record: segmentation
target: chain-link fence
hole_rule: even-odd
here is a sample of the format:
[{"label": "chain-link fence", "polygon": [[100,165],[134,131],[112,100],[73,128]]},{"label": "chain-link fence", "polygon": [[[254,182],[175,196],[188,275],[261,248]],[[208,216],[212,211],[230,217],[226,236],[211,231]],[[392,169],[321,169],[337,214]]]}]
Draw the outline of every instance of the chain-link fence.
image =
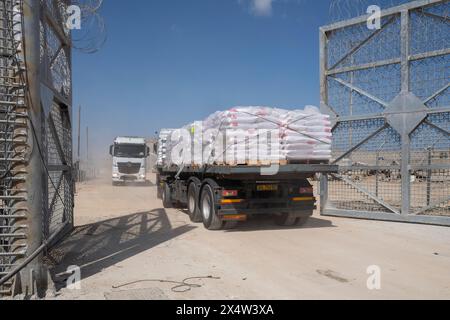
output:
[{"label": "chain-link fence", "polygon": [[415,1],[382,11],[380,29],[371,30],[367,25],[367,16],[337,23],[321,28],[321,108],[332,116],[334,123],[333,159],[340,165],[340,173],[326,178],[322,182],[323,214],[390,220],[432,223],[450,225],[450,67],[450,5],[448,1]]},{"label": "chain-link fence", "polygon": [[0,0],[0,182],[0,295],[16,294],[18,289],[33,294],[34,283],[39,273],[32,269],[23,272],[22,280],[17,282],[18,272],[36,257],[39,252],[56,240],[66,231],[71,229],[73,222],[72,134],[71,123],[71,105],[72,95],[71,72],[71,48],[70,33],[66,25],[69,1],[63,0],[36,1],[32,0]]},{"label": "chain-link fence", "polygon": [[72,112],[71,105],[72,99],[71,50],[70,31],[67,27],[68,15],[67,8],[71,2],[67,0],[49,0],[41,2],[40,41],[40,65],[43,72],[41,82],[45,84],[41,90],[41,102],[44,107],[44,121],[43,140],[45,147],[45,161],[47,168],[47,176],[44,182],[46,193],[44,197],[44,215],[43,224],[45,238],[49,237],[65,227],[73,224],[73,192],[74,187],[72,163],[72,131],[71,122]]},{"label": "chain-link fence", "polygon": [[[26,193],[24,189],[24,185],[26,174],[26,159],[29,148],[27,142],[29,133],[27,129],[24,82],[20,74],[23,63],[20,58],[20,40],[22,36],[20,27],[14,26],[14,23],[21,20],[21,11],[20,6],[14,5],[12,1],[0,1],[0,279],[8,273],[10,269],[15,267],[20,259],[24,258],[27,248],[27,230],[26,221],[27,217],[26,202]],[[11,283],[6,286],[0,286],[0,296],[9,290]]]}]

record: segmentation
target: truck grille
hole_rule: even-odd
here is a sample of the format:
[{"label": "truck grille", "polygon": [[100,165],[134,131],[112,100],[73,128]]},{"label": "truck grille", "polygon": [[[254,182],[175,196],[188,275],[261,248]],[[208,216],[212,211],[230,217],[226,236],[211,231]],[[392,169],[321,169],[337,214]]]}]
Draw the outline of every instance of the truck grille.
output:
[{"label": "truck grille", "polygon": [[118,163],[118,167],[119,173],[124,174],[138,174],[140,170],[141,166],[141,164],[137,163]]}]

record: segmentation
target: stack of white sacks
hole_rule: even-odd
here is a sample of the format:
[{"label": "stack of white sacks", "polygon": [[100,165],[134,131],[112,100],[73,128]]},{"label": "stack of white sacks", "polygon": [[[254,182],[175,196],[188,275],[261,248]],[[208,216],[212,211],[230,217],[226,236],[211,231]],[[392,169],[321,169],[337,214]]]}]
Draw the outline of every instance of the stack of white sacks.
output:
[{"label": "stack of white sacks", "polygon": [[[275,162],[283,160],[292,161],[329,161],[331,157],[331,123],[328,115],[321,114],[318,108],[308,105],[304,110],[288,110],[264,107],[238,107],[225,111],[214,113],[202,122],[197,122],[184,127],[185,132],[189,132],[192,140],[190,145],[185,145],[184,151],[192,155],[189,159],[191,163],[196,165],[213,164],[245,164],[259,162]],[[181,143],[182,137],[172,138],[168,146],[168,151]],[[202,155],[194,154],[199,148],[194,148],[194,143],[200,146]],[[178,148],[179,152],[184,148]]]},{"label": "stack of white sacks", "polygon": [[288,160],[331,160],[332,127],[330,119],[328,115],[321,114],[317,107],[309,106],[302,110],[291,111],[286,114],[287,124],[283,130],[282,141],[284,154]]},{"label": "stack of white sacks", "polygon": [[169,141],[171,137],[171,133],[175,130],[173,129],[162,129],[160,132],[158,141],[157,156],[157,165],[161,165],[165,164],[167,159],[168,159],[168,139]]},{"label": "stack of white sacks", "polygon": [[238,164],[259,162],[276,162],[285,159],[281,147],[281,131],[276,131],[270,137],[269,132],[279,128],[278,123],[280,119],[281,110],[271,108],[255,107],[237,107],[227,111],[214,113],[203,122],[204,132],[208,132],[204,137],[205,147],[211,149],[213,156],[211,160],[219,164],[224,163],[229,164],[237,163]]}]

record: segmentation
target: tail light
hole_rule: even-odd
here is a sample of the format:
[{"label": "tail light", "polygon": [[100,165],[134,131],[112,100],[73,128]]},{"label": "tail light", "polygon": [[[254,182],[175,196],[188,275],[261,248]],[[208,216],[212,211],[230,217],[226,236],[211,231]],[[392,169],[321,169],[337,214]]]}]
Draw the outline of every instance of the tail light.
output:
[{"label": "tail light", "polygon": [[314,193],[313,188],[314,187],[302,187],[299,189],[299,193],[302,194],[312,194]]},{"label": "tail light", "polygon": [[237,197],[238,195],[238,190],[223,190],[222,192],[222,196],[225,197]]}]

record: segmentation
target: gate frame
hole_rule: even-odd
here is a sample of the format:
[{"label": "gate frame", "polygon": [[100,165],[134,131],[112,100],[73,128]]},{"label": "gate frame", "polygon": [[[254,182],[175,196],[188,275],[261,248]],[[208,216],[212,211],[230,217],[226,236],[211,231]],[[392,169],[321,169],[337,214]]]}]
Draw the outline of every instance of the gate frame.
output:
[{"label": "gate frame", "polygon": [[[407,111],[407,103],[414,104],[414,96],[410,91],[410,62],[450,54],[450,47],[444,49],[411,55],[409,51],[410,47],[410,12],[414,10],[448,2],[448,0],[418,0],[383,10],[381,14],[381,18],[400,15],[401,24],[400,29],[401,52],[399,58],[373,62],[362,65],[339,68],[340,62],[354,53],[378,32],[374,32],[358,45],[347,52],[333,67],[329,68],[328,63],[328,42],[327,33],[337,30],[367,22],[369,15],[362,16],[321,27],[320,32],[320,100],[321,111],[330,115],[333,125],[343,122],[359,120],[368,120],[383,119],[387,122],[396,122],[401,139],[401,163],[400,167],[401,175],[401,213],[388,208],[389,213],[327,208],[328,202],[328,175],[323,175],[320,183],[321,215],[386,221],[415,223],[450,226],[450,217],[417,215],[419,213],[412,213],[410,206],[411,189],[410,172],[418,168],[430,170],[450,169],[450,165],[441,165],[415,166],[410,164],[410,135],[414,130],[409,130],[404,123],[400,123],[398,116],[405,122],[409,119],[414,121],[415,114]],[[341,83],[345,86],[373,100],[386,107],[391,107],[391,112],[361,116],[347,116],[339,117],[328,105],[328,80],[330,75],[385,66],[394,64],[401,64],[401,91],[399,95],[401,99],[394,110],[390,102],[386,102],[348,83]],[[450,106],[439,108],[415,109],[417,115],[421,113],[425,116],[419,123],[425,123],[430,126],[445,134],[450,135],[448,131],[433,124],[426,119],[428,115],[450,112]],[[342,158],[356,150],[369,140],[385,129],[386,125],[374,133],[365,138],[362,142],[348,150],[335,163],[339,162]],[[425,104],[440,94],[449,87],[449,83],[421,103]],[[368,196],[372,196],[367,190],[359,190]],[[377,202],[386,207],[379,198]],[[393,119],[395,115],[398,119]],[[380,167],[375,165],[370,167]]]},{"label": "gate frame", "polygon": [[[64,24],[64,17],[57,10],[56,17],[51,14],[51,9],[56,10],[58,4],[52,0],[53,8],[49,8],[49,4],[45,1],[40,4],[39,20],[44,26],[43,34],[34,34],[34,39],[44,42],[43,46],[44,52],[41,62],[40,60],[39,82],[33,84],[36,90],[40,91],[40,103],[42,107],[42,122],[44,134],[42,136],[42,142],[46,141],[44,151],[46,155],[45,165],[49,173],[57,173],[61,172],[61,178],[57,181],[52,181],[53,186],[49,186],[48,179],[49,177],[45,171],[42,185],[44,189],[43,208],[43,223],[41,231],[46,242],[47,249],[51,247],[62,239],[73,230],[74,224],[73,218],[74,198],[73,159],[73,138],[71,134],[70,139],[70,162],[67,158],[67,142],[62,141],[58,134],[52,114],[52,108],[56,106],[59,112],[66,113],[67,118],[63,119],[69,127],[65,128],[73,132],[73,112],[72,108],[73,94],[73,87],[72,50],[71,33],[65,34],[62,24]],[[70,71],[70,90],[67,97],[57,90],[54,86],[51,69],[62,51],[66,55],[67,65]],[[64,180],[68,181],[71,192],[70,196],[72,200],[68,203],[73,207],[66,208],[67,201],[65,192],[63,196],[64,204],[64,212],[63,221],[59,227],[53,232],[50,231],[50,226],[49,219],[52,213],[54,203],[60,195],[59,190]],[[48,124],[50,131],[49,135],[53,137],[61,165],[52,165],[48,163],[48,136],[45,129]],[[59,46],[51,57],[46,56],[48,52],[47,43],[48,31],[46,26],[51,29],[59,42]],[[48,199],[49,191],[54,186],[56,190],[52,200]],[[57,0],[68,6],[72,4],[72,0]],[[66,211],[70,208],[70,212]]]},{"label": "gate frame", "polygon": [[[43,154],[33,153],[32,157],[40,168],[40,176],[34,174],[30,180],[28,190],[35,192],[40,189],[41,199],[30,198],[29,221],[36,226],[28,236],[28,242],[35,245],[30,246],[25,259],[30,258],[39,251],[43,252],[59,241],[73,229],[73,205],[74,189],[72,175],[72,169],[73,163],[65,161],[65,153],[67,147],[58,135],[51,112],[52,107],[56,105],[60,107],[59,111],[67,113],[68,129],[72,130],[72,62],[70,33],[66,35],[63,29],[64,17],[58,12],[55,18],[51,13],[48,2],[37,2],[33,0],[23,0],[25,8],[33,8],[28,12],[24,12],[25,36],[25,51],[28,63],[25,70],[29,75],[27,85],[31,94],[28,105],[35,107],[38,114],[34,121],[36,129],[36,135],[40,138],[38,143]],[[40,254],[20,272],[21,292],[44,296],[52,280],[42,260],[44,254]],[[68,97],[57,91],[52,78],[51,69],[58,56],[63,51],[66,55],[67,62],[70,73],[70,91]],[[50,233],[50,219],[55,199],[60,196],[59,189],[64,179],[68,180],[72,199],[69,203],[72,207],[66,208],[67,198],[65,192],[62,197],[64,201],[64,213],[63,220],[56,230]],[[46,129],[48,124],[58,155],[63,165],[49,165],[48,160],[48,140]],[[59,42],[59,46],[52,57],[48,57],[47,38],[47,27],[51,28]],[[61,180],[51,182],[56,187],[54,199],[48,200],[50,187],[48,181],[50,174],[56,172],[61,172]],[[70,6],[71,0],[58,0]],[[54,10],[58,4],[52,0],[51,4]],[[40,53],[42,41],[43,43],[43,55],[42,60]],[[43,25],[44,30],[41,35],[39,24]],[[71,136],[70,147],[73,144]]]},{"label": "gate frame", "polygon": [[[70,6],[72,0],[58,0],[58,3],[33,0],[21,0],[17,4],[23,8],[22,17],[22,35],[21,43],[22,47],[20,62],[25,62],[23,71],[26,75],[24,89],[29,93],[24,99],[28,110],[27,114],[28,118],[27,125],[28,137],[27,144],[30,149],[29,158],[24,167],[26,178],[24,189],[27,195],[24,209],[27,213],[25,219],[26,225],[16,230],[28,229],[23,238],[27,246],[24,253],[0,280],[0,294],[44,297],[47,289],[52,286],[52,279],[43,261],[44,253],[73,229],[74,194],[72,141],[72,47],[70,31],[64,31],[64,17],[62,12],[55,9],[60,2]],[[67,90],[65,95],[56,88],[51,69],[62,51],[65,55],[66,70],[59,74],[63,81],[69,81],[68,88],[62,85]],[[47,27],[51,28],[58,42],[58,46],[49,58],[47,48]],[[49,164],[48,138],[49,134],[53,138],[59,164]],[[53,206],[58,197],[63,207],[59,222],[51,221]],[[61,114],[60,133],[56,128],[51,110],[55,105]],[[55,190],[54,198],[49,200],[49,178]],[[51,173],[62,173],[59,181],[52,181]],[[59,190],[61,186],[64,190],[63,196]],[[52,16],[51,9],[57,16]],[[44,26],[41,34],[40,25]],[[3,285],[9,289],[2,290]],[[43,48],[43,57],[40,53]],[[51,223],[54,228],[50,230]]]}]

